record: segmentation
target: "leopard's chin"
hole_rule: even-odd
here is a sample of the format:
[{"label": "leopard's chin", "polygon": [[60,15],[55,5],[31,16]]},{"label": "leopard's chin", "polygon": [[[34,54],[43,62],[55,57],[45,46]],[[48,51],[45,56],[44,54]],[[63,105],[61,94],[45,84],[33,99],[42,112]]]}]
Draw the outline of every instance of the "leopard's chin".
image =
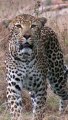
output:
[{"label": "leopard's chin", "polygon": [[31,55],[32,53],[32,49],[30,48],[22,48],[24,49],[20,50],[20,54]]}]

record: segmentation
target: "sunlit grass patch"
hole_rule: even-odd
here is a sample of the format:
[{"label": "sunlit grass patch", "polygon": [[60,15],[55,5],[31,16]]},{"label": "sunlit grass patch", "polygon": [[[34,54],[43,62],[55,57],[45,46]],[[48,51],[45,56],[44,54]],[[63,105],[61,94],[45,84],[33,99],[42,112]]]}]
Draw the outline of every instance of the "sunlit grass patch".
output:
[{"label": "sunlit grass patch", "polygon": [[58,97],[54,96],[52,96],[48,98],[47,102],[47,106],[49,110],[56,111],[59,109],[59,101]]}]

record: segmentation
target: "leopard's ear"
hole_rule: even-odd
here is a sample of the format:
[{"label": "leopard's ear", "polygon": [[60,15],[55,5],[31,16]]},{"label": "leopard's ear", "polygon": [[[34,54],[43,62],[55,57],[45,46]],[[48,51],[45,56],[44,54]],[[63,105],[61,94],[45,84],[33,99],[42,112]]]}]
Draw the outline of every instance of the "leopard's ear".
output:
[{"label": "leopard's ear", "polygon": [[3,22],[2,22],[5,27],[8,28],[9,28],[9,23],[10,25],[11,20],[3,20]]},{"label": "leopard's ear", "polygon": [[39,19],[42,24],[43,27],[47,21],[48,20],[44,17],[43,17],[39,18]]}]

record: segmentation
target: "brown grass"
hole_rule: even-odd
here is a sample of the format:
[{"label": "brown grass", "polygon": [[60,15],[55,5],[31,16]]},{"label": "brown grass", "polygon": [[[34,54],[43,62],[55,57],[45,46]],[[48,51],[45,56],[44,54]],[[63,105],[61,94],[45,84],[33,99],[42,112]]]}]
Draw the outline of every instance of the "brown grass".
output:
[{"label": "brown grass", "polygon": [[[2,23],[1,21],[0,26],[0,120],[10,120],[10,115],[8,114],[9,112],[10,111],[6,110],[6,107],[7,103],[6,105],[2,103],[5,103],[6,99],[6,88],[5,71],[5,63],[4,65],[5,57],[5,52],[7,51],[6,47],[7,48],[8,39],[9,31],[6,29],[4,27]],[[47,25],[51,27],[58,35],[60,44],[61,44],[64,55],[64,57],[67,64],[68,62],[68,14],[66,11],[64,14],[60,15],[58,14],[63,11],[55,11],[55,15],[54,17],[54,12],[49,12],[41,14],[40,15],[40,16],[44,16],[48,18],[48,20]],[[32,14],[32,7],[33,6],[29,7],[32,3],[34,4],[32,0],[30,0],[30,4],[31,3],[29,6],[29,1],[27,0],[25,2],[22,0],[18,1],[20,0],[13,1],[13,0],[10,2],[7,0],[0,0],[0,21],[4,20],[2,19],[6,19],[10,18],[9,19],[15,16],[20,13],[22,13],[26,11],[25,9],[24,10],[25,3],[28,8],[28,13],[31,13]],[[47,106],[47,110],[45,114],[46,118],[45,116],[44,120],[68,120],[68,116],[67,114],[65,115],[60,115],[58,114],[58,110],[59,102],[58,104],[59,99],[58,97],[54,95],[50,89],[48,89],[48,93]],[[31,112],[32,107],[31,103],[30,98],[27,92],[25,92],[23,93],[24,97],[24,100],[23,98],[25,106],[25,107],[27,111],[31,111],[30,112],[24,112],[24,114],[23,115],[25,120],[30,120],[31,117],[32,119],[32,114]]]}]

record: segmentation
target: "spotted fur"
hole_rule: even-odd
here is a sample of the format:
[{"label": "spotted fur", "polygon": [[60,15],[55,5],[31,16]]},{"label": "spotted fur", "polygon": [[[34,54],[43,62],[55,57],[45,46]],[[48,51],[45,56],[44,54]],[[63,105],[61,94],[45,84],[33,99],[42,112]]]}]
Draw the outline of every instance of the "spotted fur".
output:
[{"label": "spotted fur", "polygon": [[66,78],[64,74],[64,67],[63,54],[60,46],[58,40],[57,36],[53,30],[45,25],[46,21],[46,18],[36,18],[30,15],[23,14],[16,17],[12,20],[9,22],[9,26],[8,27],[10,31],[9,41],[9,45],[8,56],[6,60],[7,66],[7,80],[8,84],[7,89],[7,94],[8,102],[10,110],[11,116],[11,120],[22,120],[21,116],[22,108],[23,108],[22,103],[21,92],[23,88],[27,89],[31,94],[32,98],[33,97],[34,102],[33,112],[33,116],[34,114],[33,120],[42,120],[43,118],[43,114],[46,109],[45,105],[47,96],[47,83],[46,78],[48,73],[49,77],[49,81],[53,90],[63,101],[68,100],[68,93],[67,82]]}]

